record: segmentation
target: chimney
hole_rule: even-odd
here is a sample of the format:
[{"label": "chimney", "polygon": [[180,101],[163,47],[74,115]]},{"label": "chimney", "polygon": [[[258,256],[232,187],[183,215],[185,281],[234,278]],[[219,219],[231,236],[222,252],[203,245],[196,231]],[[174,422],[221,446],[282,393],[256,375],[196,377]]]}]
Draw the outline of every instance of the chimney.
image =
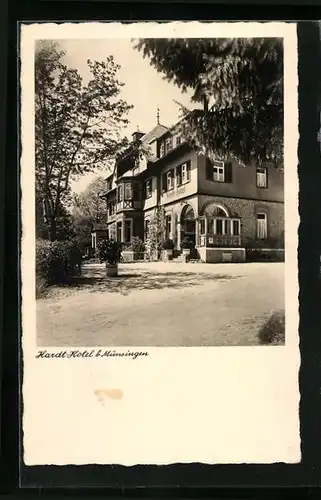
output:
[{"label": "chimney", "polygon": [[138,126],[137,129],[132,135],[132,138],[134,142],[137,142],[146,134],[142,132],[138,129],[140,128]]}]

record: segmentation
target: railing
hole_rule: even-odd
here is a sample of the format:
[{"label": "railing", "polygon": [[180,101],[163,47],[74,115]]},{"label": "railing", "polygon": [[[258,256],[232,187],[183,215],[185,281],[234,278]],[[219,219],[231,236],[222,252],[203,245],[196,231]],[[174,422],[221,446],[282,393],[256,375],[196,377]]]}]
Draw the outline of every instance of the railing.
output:
[{"label": "railing", "polygon": [[241,238],[240,236],[232,235],[201,235],[200,240],[200,245],[202,246],[213,247],[221,247],[225,248],[234,247],[240,247],[241,245]]},{"label": "railing", "polygon": [[123,200],[125,201],[118,202],[117,205],[116,209],[117,213],[122,211],[125,210],[141,210],[142,208],[143,201],[141,200]]}]

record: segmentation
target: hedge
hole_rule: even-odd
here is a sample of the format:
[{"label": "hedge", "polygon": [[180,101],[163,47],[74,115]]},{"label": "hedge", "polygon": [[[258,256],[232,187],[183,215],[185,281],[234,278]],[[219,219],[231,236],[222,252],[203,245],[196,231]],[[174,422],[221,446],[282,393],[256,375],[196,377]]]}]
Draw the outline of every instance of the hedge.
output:
[{"label": "hedge", "polygon": [[36,278],[37,296],[41,295],[46,287],[57,284],[65,284],[71,281],[76,276],[80,275],[82,258],[80,249],[76,241],[72,240],[51,242],[46,240],[42,240],[38,239],[36,243]]}]

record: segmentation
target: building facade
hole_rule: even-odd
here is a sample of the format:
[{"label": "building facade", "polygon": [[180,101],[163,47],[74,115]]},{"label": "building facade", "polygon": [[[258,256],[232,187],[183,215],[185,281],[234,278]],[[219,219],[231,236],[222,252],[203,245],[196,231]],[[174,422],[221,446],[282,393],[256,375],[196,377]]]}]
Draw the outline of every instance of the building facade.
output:
[{"label": "building facade", "polygon": [[234,161],[211,161],[203,154],[196,153],[180,136],[175,128],[169,129],[158,123],[151,132],[144,134],[138,131],[133,134],[133,142],[139,143],[142,151],[139,160],[130,162],[125,157],[116,164],[113,174],[106,179],[107,189],[104,195],[107,206],[107,221],[109,237],[113,237],[122,242],[129,244],[133,237],[138,237],[146,241],[149,224],[157,206],[163,206],[165,214],[165,237],[174,241],[177,254],[181,249],[181,243],[184,237],[188,237],[193,243],[200,259],[207,262],[218,262],[223,260],[236,261],[245,261],[245,249],[250,248],[264,248],[268,249],[283,248],[284,234],[284,202],[283,173],[272,166],[258,167],[254,165],[244,167]]}]

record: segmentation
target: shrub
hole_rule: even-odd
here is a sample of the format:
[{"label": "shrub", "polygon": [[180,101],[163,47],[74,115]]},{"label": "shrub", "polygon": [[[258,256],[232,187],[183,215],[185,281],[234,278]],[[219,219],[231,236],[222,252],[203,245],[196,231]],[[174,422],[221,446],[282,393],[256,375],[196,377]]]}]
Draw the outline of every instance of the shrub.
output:
[{"label": "shrub", "polygon": [[143,241],[138,237],[134,237],[131,242],[130,246],[130,250],[131,250],[135,253],[140,254],[145,252],[145,245]]},{"label": "shrub", "polygon": [[113,239],[102,239],[98,244],[98,257],[101,262],[105,262],[111,265],[117,265],[121,259],[122,250],[123,246],[122,244]]},{"label": "shrub", "polygon": [[284,311],[278,311],[274,312],[262,327],[259,332],[260,343],[264,345],[283,345],[285,342],[285,315]]},{"label": "shrub", "polygon": [[184,249],[190,249],[194,248],[194,245],[191,239],[187,237],[184,237],[183,242],[182,240],[181,247]]},{"label": "shrub", "polygon": [[169,239],[167,239],[163,244],[163,249],[166,250],[173,250],[175,245],[174,244],[173,240]]},{"label": "shrub", "polygon": [[46,287],[56,284],[64,284],[70,282],[70,280],[81,273],[81,252],[76,241],[72,240],[51,242],[46,240],[37,240],[36,245],[36,288],[37,296],[42,295]]}]

